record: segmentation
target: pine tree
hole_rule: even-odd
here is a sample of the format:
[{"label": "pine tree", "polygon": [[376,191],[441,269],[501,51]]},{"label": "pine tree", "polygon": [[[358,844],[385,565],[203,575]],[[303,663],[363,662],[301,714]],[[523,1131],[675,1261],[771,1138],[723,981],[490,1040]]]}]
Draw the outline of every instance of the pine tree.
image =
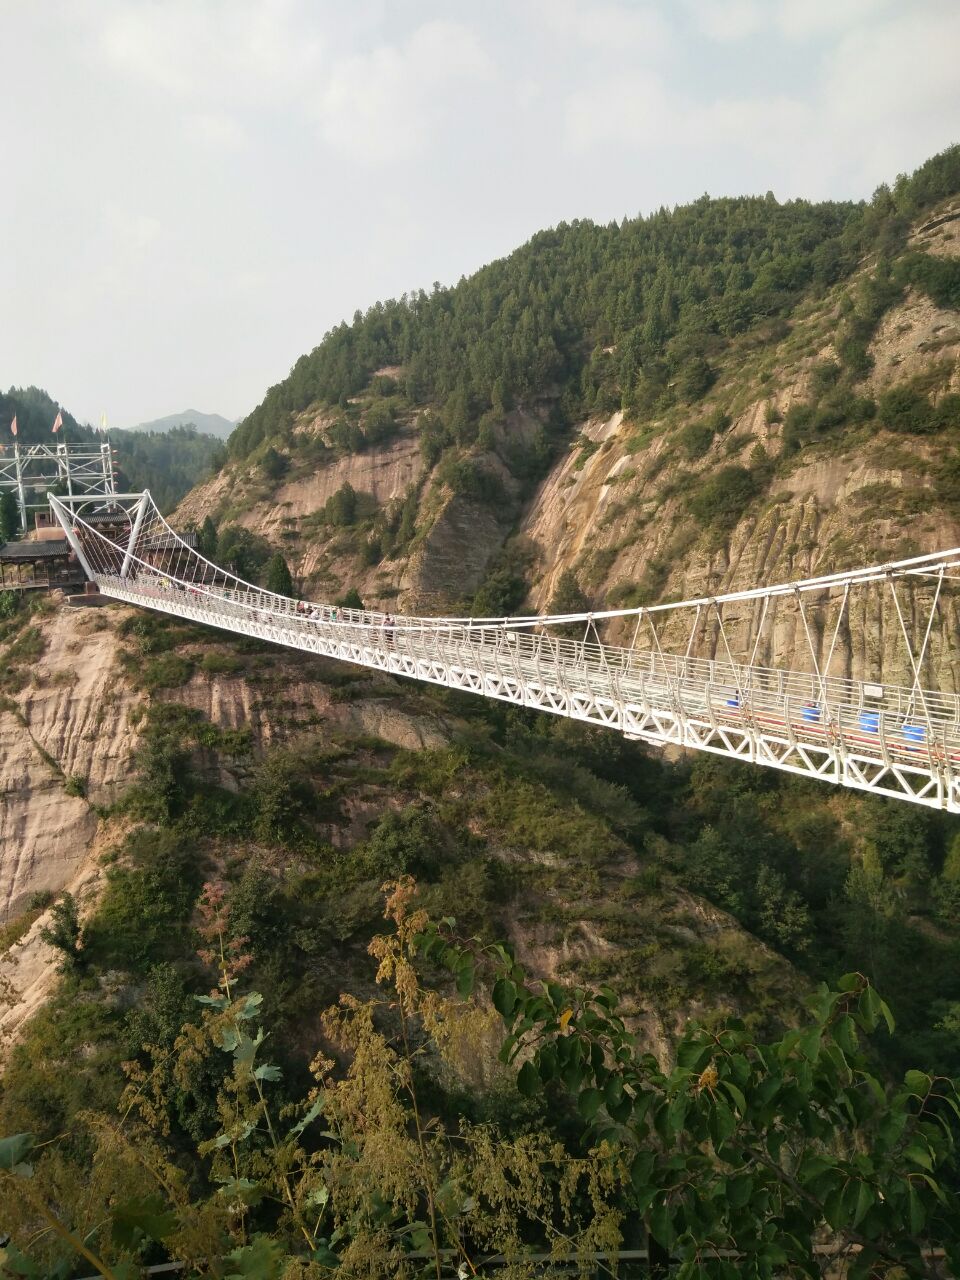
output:
[{"label": "pine tree", "polygon": [[[549,613],[554,615],[586,612],[589,608],[589,603],[574,573],[570,570],[566,570],[561,574],[549,605]],[[568,623],[551,627],[550,631],[552,635],[569,639],[581,639],[584,634],[584,623]]]},{"label": "pine tree", "polygon": [[40,933],[41,939],[60,953],[61,958],[58,968],[61,973],[66,973],[81,967],[84,959],[82,948],[82,931],[76,899],[69,892],[65,892],[52,908],[50,924],[42,929]]},{"label": "pine tree", "polygon": [[277,552],[267,564],[266,585],[268,590],[277,594],[289,597],[293,595],[293,584],[289,568],[283,556]]},{"label": "pine tree", "polygon": [[19,536],[20,530],[19,513],[15,497],[12,492],[6,491],[0,494],[0,543],[14,540]]},{"label": "pine tree", "polygon": [[197,549],[199,553],[208,559],[215,559],[217,544],[217,529],[209,514],[204,519],[198,531],[197,538]]}]

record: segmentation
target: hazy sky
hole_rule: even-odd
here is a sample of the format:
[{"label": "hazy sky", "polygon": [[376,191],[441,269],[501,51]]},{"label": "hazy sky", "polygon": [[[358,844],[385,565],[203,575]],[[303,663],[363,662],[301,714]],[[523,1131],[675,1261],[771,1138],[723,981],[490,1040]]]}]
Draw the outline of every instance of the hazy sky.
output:
[{"label": "hazy sky", "polygon": [[473,0],[0,0],[0,46],[4,51],[0,129],[3,292],[0,314],[0,385],[41,384],[79,417],[125,425],[187,408],[243,416],[334,323],[381,298],[455,279],[517,246],[542,227],[581,216],[605,221],[710,194],[774,191],[778,197],[861,197],[960,137],[960,5],[946,0]]}]

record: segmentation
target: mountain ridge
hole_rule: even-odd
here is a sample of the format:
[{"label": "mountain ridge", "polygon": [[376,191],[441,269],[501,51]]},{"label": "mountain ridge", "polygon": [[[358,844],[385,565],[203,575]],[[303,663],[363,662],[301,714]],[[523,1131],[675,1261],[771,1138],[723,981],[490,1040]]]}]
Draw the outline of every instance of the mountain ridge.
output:
[{"label": "mountain ridge", "polygon": [[165,432],[175,427],[195,426],[199,433],[212,435],[222,440],[227,440],[237,425],[236,421],[215,413],[207,414],[188,408],[182,412],[170,414],[153,420],[138,423],[122,430],[149,432]]}]

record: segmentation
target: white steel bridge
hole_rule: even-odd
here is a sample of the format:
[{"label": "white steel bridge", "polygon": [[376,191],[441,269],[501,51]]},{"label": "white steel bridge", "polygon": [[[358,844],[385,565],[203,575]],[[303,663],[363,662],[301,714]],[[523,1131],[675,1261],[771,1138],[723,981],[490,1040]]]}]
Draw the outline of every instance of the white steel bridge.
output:
[{"label": "white steel bridge", "polygon": [[[168,525],[147,493],[110,498],[119,519],[111,536],[80,514],[90,499],[50,497],[50,503],[85,571],[103,594],[128,603],[274,643],[606,727],[653,744],[691,748],[960,814],[960,696],[936,689],[930,672],[954,667],[949,592],[960,579],[960,549],[849,572],[672,604],[592,613],[493,619],[400,616],[299,601],[263,590],[206,560]],[[858,596],[866,591],[887,605],[888,623],[901,645],[906,679],[894,684],[848,678],[835,672]],[[757,665],[776,608],[789,607],[810,662],[806,671]],[[614,622],[628,638],[621,644],[603,643],[597,628]],[[730,624],[731,610],[749,613],[748,641]],[[682,653],[665,649],[667,636]]]}]

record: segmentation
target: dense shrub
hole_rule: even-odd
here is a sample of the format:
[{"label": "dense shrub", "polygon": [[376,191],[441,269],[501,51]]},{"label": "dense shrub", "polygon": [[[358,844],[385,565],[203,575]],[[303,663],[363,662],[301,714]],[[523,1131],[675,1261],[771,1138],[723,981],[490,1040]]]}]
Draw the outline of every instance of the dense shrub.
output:
[{"label": "dense shrub", "polygon": [[0,493],[0,543],[16,540],[20,533],[20,521],[19,510],[16,498],[11,490],[7,489]]},{"label": "dense shrub", "polygon": [[759,491],[758,481],[751,471],[739,465],[731,465],[721,469],[704,484],[688,501],[689,509],[702,525],[718,532],[726,532],[734,527]]},{"label": "dense shrub", "polygon": [[343,608],[364,611],[365,605],[356,588],[351,587],[335,601],[335,604]]},{"label": "dense shrub", "polygon": [[786,415],[782,435],[784,450],[788,455],[806,444],[823,440],[844,425],[872,420],[876,412],[876,404],[872,399],[855,395],[847,385],[840,385],[817,403],[804,403],[793,405]]},{"label": "dense shrub", "polygon": [[261,460],[261,469],[269,479],[276,481],[282,478],[286,473],[289,467],[289,458],[285,455],[280,453],[271,446],[266,449]]},{"label": "dense shrub", "polygon": [[846,314],[836,339],[836,347],[842,368],[854,382],[868,375],[874,365],[868,349],[870,342],[883,316],[903,295],[903,283],[890,270],[888,264],[882,264],[873,275],[866,278],[860,286],[854,302],[847,304]]},{"label": "dense shrub", "polygon": [[364,442],[363,433],[358,423],[344,415],[338,418],[329,428],[327,433],[331,444],[335,449],[344,452],[358,452],[363,448]]},{"label": "dense shrub", "polygon": [[381,881],[407,872],[420,876],[435,876],[444,851],[444,845],[436,822],[423,806],[409,806],[398,813],[389,809],[379,820],[365,845],[356,850],[350,859],[353,869],[365,877]]},{"label": "dense shrub", "polygon": [[487,506],[498,507],[504,502],[506,496],[502,480],[488,465],[476,458],[467,457],[460,459],[451,458],[441,467],[440,476],[455,494],[461,495]]},{"label": "dense shrub", "polygon": [[926,293],[938,307],[960,309],[960,259],[918,253],[908,255],[898,267],[898,276]]},{"label": "dense shrub", "polygon": [[238,576],[249,581],[255,582],[272,553],[270,545],[264,538],[241,526],[228,524],[219,530],[217,539],[216,562],[224,568],[232,569]]},{"label": "dense shrub", "polygon": [[823,360],[815,364],[811,372],[811,391],[814,397],[818,398],[827,394],[837,383],[842,372],[840,364],[832,360]]},{"label": "dense shrub", "polygon": [[691,403],[701,400],[713,384],[716,378],[716,372],[705,358],[695,357],[682,366],[677,377],[677,388],[684,401]]},{"label": "dense shrub", "polygon": [[138,680],[141,687],[150,692],[162,689],[179,687],[186,683],[192,676],[194,668],[192,661],[176,653],[168,652],[152,658],[140,668]]},{"label": "dense shrub", "polygon": [[693,460],[703,456],[707,453],[714,438],[715,432],[714,428],[709,421],[704,420],[688,424],[678,432],[677,437],[678,444],[688,459]]},{"label": "dense shrub", "polygon": [[945,395],[936,405],[915,383],[904,383],[893,387],[881,395],[878,408],[879,418],[883,426],[900,433],[919,435],[935,433],[960,424],[960,394]]},{"label": "dense shrub", "polygon": [[290,598],[294,593],[293,584],[289,568],[285,559],[281,554],[277,553],[271,558],[266,567],[265,576],[265,585],[267,590]]},{"label": "dense shrub", "polygon": [[525,575],[525,564],[521,562],[511,562],[508,557],[501,557],[489,571],[474,596],[471,611],[474,617],[506,617],[518,609],[527,595],[528,587]]},{"label": "dense shrub", "polygon": [[180,951],[179,933],[186,928],[202,879],[202,866],[196,847],[179,832],[141,828],[128,839],[123,863],[108,871],[106,889],[94,920],[83,932],[83,954],[105,967],[136,968]]},{"label": "dense shrub", "polygon": [[394,409],[388,401],[376,401],[364,417],[362,429],[363,433],[364,443],[369,446],[385,443],[396,431],[396,421]]},{"label": "dense shrub", "polygon": [[203,655],[200,666],[204,673],[210,675],[233,675],[242,669],[241,660],[231,653],[225,653],[215,650],[210,650]]},{"label": "dense shrub", "polygon": [[252,782],[251,795],[253,810],[253,832],[256,838],[268,843],[284,845],[300,842],[309,835],[309,822],[321,814],[321,804],[309,770],[302,756],[298,753],[282,751],[271,754],[259,765]]}]

